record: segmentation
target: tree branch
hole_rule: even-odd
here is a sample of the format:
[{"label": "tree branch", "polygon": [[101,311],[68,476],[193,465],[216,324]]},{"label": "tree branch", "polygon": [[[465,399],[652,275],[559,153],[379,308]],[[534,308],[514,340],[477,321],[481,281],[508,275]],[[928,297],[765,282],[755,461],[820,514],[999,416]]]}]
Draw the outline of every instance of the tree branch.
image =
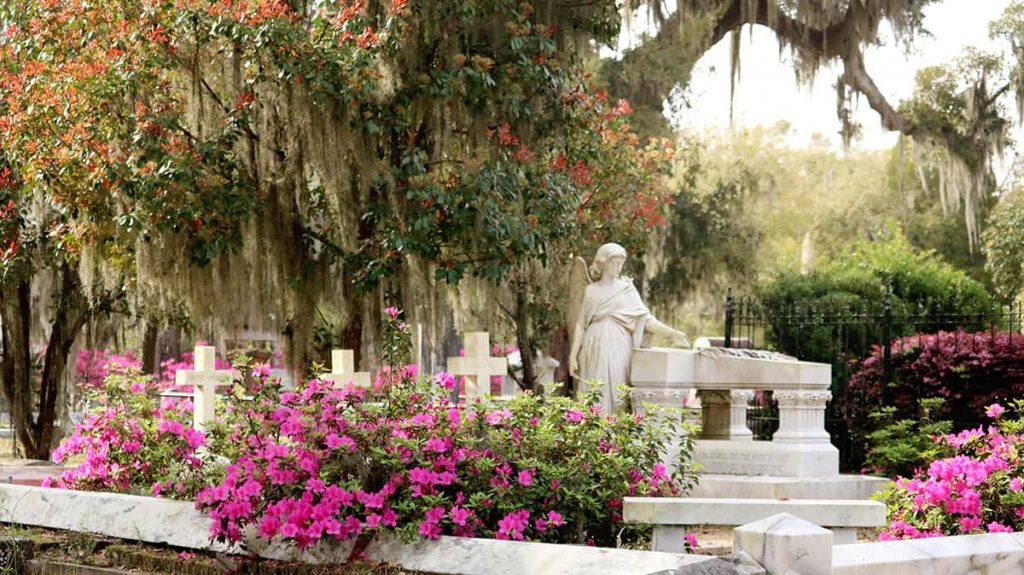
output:
[{"label": "tree branch", "polygon": [[[870,105],[881,117],[883,127],[909,135],[916,129],[912,121],[898,112],[885,98],[867,71],[863,61],[861,29],[855,24],[864,20],[864,11],[873,9],[858,2],[851,2],[843,19],[820,29],[790,17],[777,4],[777,0],[756,0],[752,6],[750,0],[726,0],[721,15],[706,39],[696,42],[679,42],[679,37],[683,32],[682,21],[690,16],[679,9],[668,18],[655,37],[639,47],[636,51],[655,50],[676,44],[689,47],[691,54],[679,54],[681,58],[692,57],[695,61],[731,32],[737,32],[746,24],[762,25],[772,30],[781,41],[790,46],[808,61],[826,61],[840,59],[844,64],[844,72],[839,81],[866,97]],[[629,94],[633,97],[641,95],[640,102],[659,107],[667,88],[651,85],[651,80],[644,80],[641,94]]]},{"label": "tree branch", "polygon": [[857,44],[852,43],[847,54],[843,59],[844,65],[844,72],[840,80],[866,97],[870,106],[880,115],[883,127],[892,131],[897,131],[907,135],[912,135],[915,130],[915,125],[911,120],[894,109],[888,102],[866,70],[863,60],[862,52]]}]

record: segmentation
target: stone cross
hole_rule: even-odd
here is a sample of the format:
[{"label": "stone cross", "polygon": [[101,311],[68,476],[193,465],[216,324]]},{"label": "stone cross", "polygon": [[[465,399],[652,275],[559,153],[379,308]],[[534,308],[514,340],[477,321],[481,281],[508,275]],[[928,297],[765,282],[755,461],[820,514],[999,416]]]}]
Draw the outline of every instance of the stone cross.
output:
[{"label": "stone cross", "polygon": [[321,380],[328,381],[332,381],[336,386],[351,383],[358,387],[368,388],[371,387],[371,374],[368,372],[359,372],[355,371],[354,351],[346,349],[336,349],[332,351],[332,363],[331,372],[320,376]]},{"label": "stone cross", "polygon": [[233,370],[215,370],[215,346],[196,346],[194,352],[194,370],[178,370],[175,374],[175,384],[179,386],[192,385],[194,406],[193,427],[198,430],[203,430],[205,424],[213,419],[217,384],[224,385],[225,378],[229,383],[233,375]]},{"label": "stone cross", "polygon": [[490,377],[495,376],[506,376],[508,371],[508,358],[494,358],[490,356],[489,334],[485,332],[467,332],[463,334],[465,356],[448,358],[448,369],[454,376],[465,376],[466,388],[465,395],[467,399],[474,397],[482,397],[490,392]]}]

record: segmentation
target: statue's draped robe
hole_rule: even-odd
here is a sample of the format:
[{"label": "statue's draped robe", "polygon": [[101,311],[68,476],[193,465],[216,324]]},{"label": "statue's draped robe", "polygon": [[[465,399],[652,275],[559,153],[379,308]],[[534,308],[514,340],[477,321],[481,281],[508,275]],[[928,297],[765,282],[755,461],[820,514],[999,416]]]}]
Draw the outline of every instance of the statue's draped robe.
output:
[{"label": "statue's draped robe", "polygon": [[606,293],[599,293],[594,285],[588,286],[584,295],[580,319],[584,330],[579,355],[579,374],[583,380],[597,380],[601,382],[601,406],[605,413],[613,413],[622,403],[618,386],[629,383],[631,351],[635,347],[642,347],[646,323],[652,316],[631,281],[626,279],[617,279],[613,288]]}]

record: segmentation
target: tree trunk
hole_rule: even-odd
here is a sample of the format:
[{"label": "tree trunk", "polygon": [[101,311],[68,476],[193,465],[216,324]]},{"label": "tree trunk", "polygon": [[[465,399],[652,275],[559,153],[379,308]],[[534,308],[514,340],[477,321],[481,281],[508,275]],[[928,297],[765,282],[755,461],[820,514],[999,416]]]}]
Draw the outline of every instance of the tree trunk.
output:
[{"label": "tree trunk", "polygon": [[57,401],[70,350],[87,317],[88,306],[80,287],[76,270],[64,262],[60,268],[60,291],[57,295],[54,319],[45,355],[39,388],[38,403],[34,402],[31,378],[31,352],[29,342],[29,329],[32,312],[30,295],[32,282],[28,278],[8,284],[4,291],[0,311],[2,315],[3,355],[2,364],[4,392],[8,399],[17,435],[27,458],[44,460],[49,458],[53,438]]},{"label": "tree trunk", "polygon": [[156,322],[151,319],[147,321],[142,343],[142,369],[144,373],[151,375],[157,375],[160,365],[160,361],[157,342],[158,342],[159,328]]},{"label": "tree trunk", "polygon": [[26,448],[26,456],[32,458],[49,459],[56,415],[56,404],[71,349],[87,317],[88,305],[80,287],[77,271],[66,263],[62,263],[60,269],[60,291],[49,340],[45,354],[44,363],[40,386],[39,413],[36,424],[37,450],[36,455],[30,455]]},{"label": "tree trunk", "polygon": [[529,316],[528,312],[529,296],[529,284],[525,279],[521,279],[516,282],[516,332],[523,369],[523,378],[519,385],[525,390],[530,390],[536,393],[540,391],[537,382],[531,341],[529,334]]},{"label": "tree trunk", "polygon": [[0,313],[2,320],[3,358],[2,356],[3,390],[11,409],[11,418],[18,438],[27,456],[37,453],[36,436],[34,432],[30,374],[31,366],[29,335],[31,312],[31,283],[29,278],[9,281],[3,287],[0,302]]}]

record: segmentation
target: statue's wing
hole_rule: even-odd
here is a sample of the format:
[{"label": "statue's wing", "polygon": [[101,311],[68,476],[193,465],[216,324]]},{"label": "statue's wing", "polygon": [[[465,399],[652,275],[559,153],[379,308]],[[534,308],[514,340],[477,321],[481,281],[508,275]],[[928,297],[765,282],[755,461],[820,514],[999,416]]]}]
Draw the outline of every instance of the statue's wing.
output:
[{"label": "statue's wing", "polygon": [[586,263],[582,258],[577,256],[572,261],[568,281],[568,308],[566,318],[571,347],[573,341],[575,325],[579,318],[582,310],[582,306],[585,289],[591,281]]}]

